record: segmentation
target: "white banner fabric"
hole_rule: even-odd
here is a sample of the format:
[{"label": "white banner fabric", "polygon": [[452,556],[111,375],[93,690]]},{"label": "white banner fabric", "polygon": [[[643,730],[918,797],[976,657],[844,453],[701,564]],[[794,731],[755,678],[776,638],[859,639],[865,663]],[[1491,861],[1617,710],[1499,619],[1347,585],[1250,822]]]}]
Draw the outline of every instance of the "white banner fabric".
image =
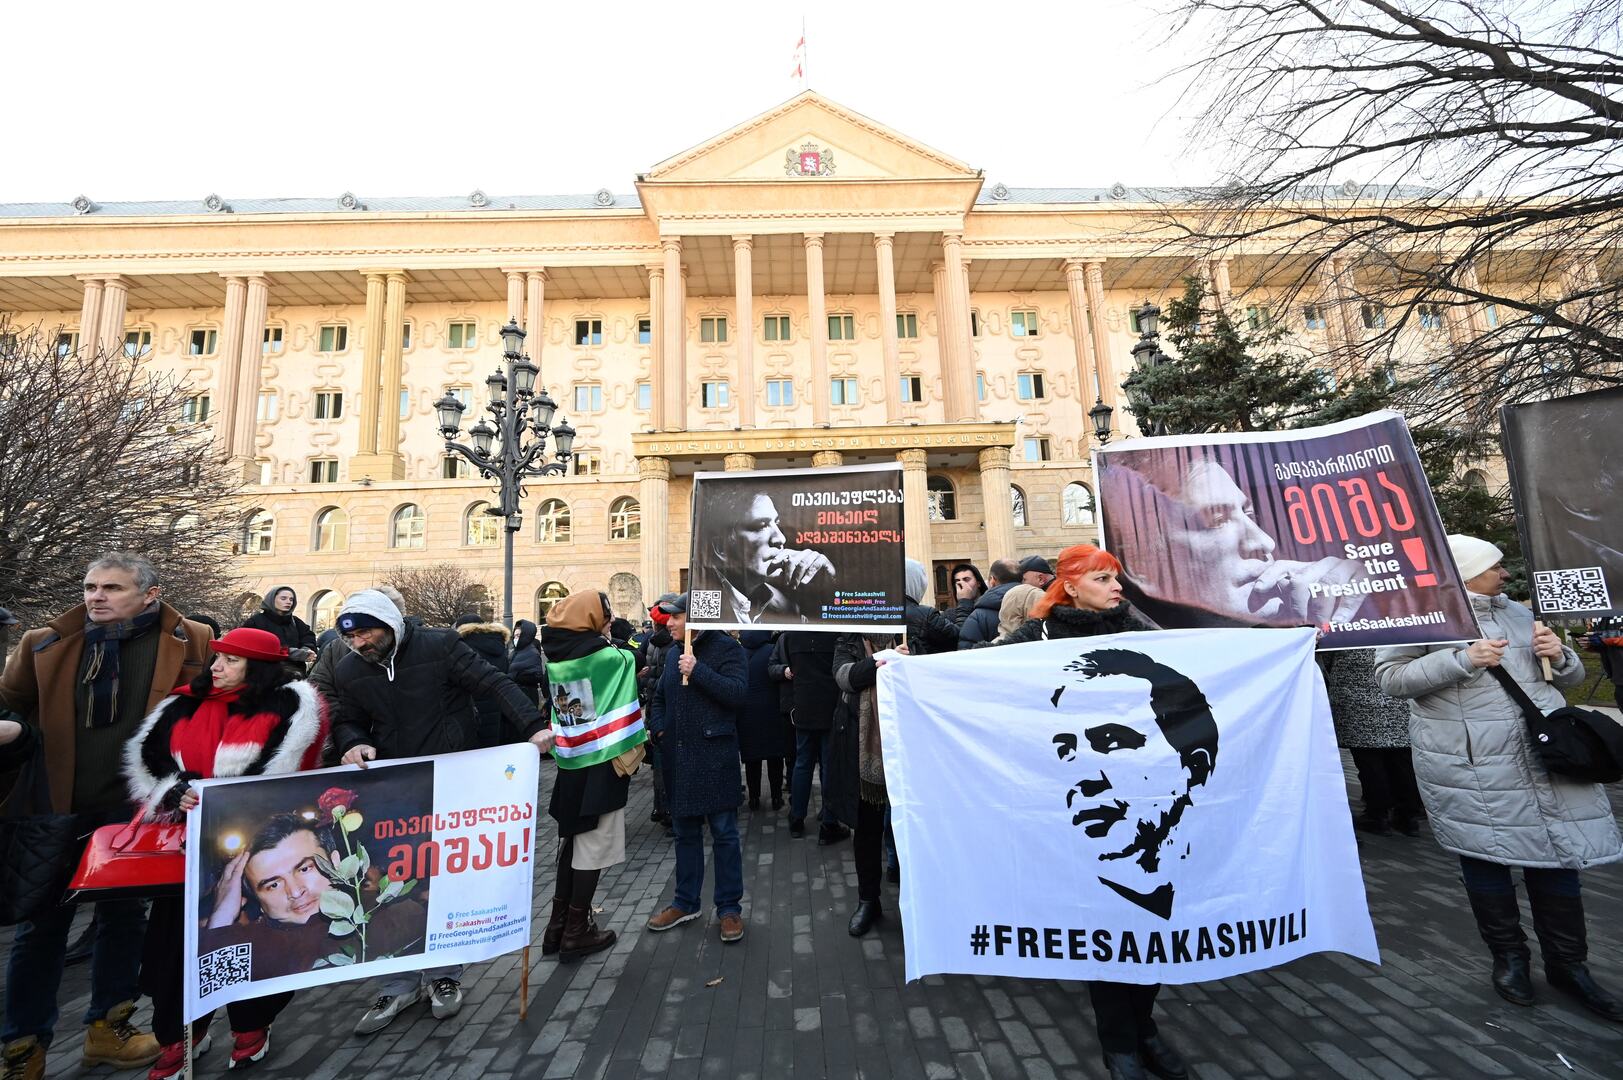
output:
[{"label": "white banner fabric", "polygon": [[530,941],[540,757],[535,746],[522,743],[488,749],[292,774],[197,782],[201,805],[188,815],[185,956],[185,1012],[188,1022],[227,1003],[274,993],[398,972],[479,962],[521,948]]},{"label": "white banner fabric", "polygon": [[886,780],[901,868],[907,980],[943,973],[1186,984],[1272,966],[1312,953],[1334,950],[1379,963],[1324,684],[1314,660],[1315,631],[1305,628],[1158,631],[1047,641],[892,661],[879,669],[879,710]]}]

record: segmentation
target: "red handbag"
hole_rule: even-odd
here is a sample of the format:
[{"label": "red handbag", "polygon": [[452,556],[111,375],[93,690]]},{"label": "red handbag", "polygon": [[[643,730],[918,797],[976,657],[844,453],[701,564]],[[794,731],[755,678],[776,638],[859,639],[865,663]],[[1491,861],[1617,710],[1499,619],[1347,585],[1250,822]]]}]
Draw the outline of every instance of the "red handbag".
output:
[{"label": "red handbag", "polygon": [[94,831],[69,886],[68,899],[94,901],[133,897],[175,896],[182,894],[185,877],[184,843],[186,823],[143,822],[139,813],[130,823],[101,826]]}]

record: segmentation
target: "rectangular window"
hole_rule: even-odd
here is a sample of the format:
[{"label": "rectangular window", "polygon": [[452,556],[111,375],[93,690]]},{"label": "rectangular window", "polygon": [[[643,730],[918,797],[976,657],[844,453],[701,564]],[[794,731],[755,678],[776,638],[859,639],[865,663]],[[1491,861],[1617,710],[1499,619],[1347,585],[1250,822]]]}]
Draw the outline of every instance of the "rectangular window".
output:
[{"label": "rectangular window", "polygon": [[264,331],[262,341],[262,354],[267,355],[281,354],[284,347],[284,328],[280,326],[267,326]]},{"label": "rectangular window", "polygon": [[330,324],[319,327],[318,352],[323,353],[341,353],[347,351],[347,324]]},{"label": "rectangular window", "polygon": [[594,346],[602,344],[602,319],[577,319],[575,323],[575,341],[577,346]]},{"label": "rectangular window", "polygon": [[786,315],[769,315],[764,317],[763,326],[763,340],[770,342],[787,342],[791,340],[791,332],[790,317]]},{"label": "rectangular window", "polygon": [[477,324],[472,321],[454,321],[447,324],[447,348],[455,350],[474,349],[477,344]]},{"label": "rectangular window", "polygon": [[278,394],[274,391],[261,391],[258,395],[256,406],[256,421],[261,422],[267,422],[276,421],[278,414]]},{"label": "rectangular window", "polygon": [[575,385],[574,390],[575,412],[600,412],[603,408],[602,387],[599,383],[588,385]]},{"label": "rectangular window", "polygon": [[976,387],[977,399],[982,402],[987,401],[987,389],[985,375],[978,372],[976,375]]},{"label": "rectangular window", "polygon": [[794,389],[792,380],[786,379],[768,379],[766,383],[766,402],[769,407],[788,407],[794,405]]},{"label": "rectangular window", "polygon": [[1127,310],[1129,330],[1133,333],[1138,334],[1142,334],[1142,324],[1140,318],[1138,309],[1130,308]]},{"label": "rectangular window", "polygon": [[1041,399],[1045,397],[1045,392],[1043,374],[1039,372],[1020,372],[1017,377],[1017,395],[1020,400],[1028,401]]},{"label": "rectangular window", "polygon": [[1048,437],[1025,437],[1024,442],[1024,459],[1029,462],[1038,462],[1050,460],[1050,445]]},{"label": "rectangular window", "polygon": [[1418,311],[1419,324],[1422,329],[1433,331],[1443,329],[1443,317],[1440,308],[1436,305],[1425,304],[1419,306]]},{"label": "rectangular window", "polygon": [[1303,305],[1302,312],[1304,327],[1307,331],[1325,330],[1325,320],[1319,305]]},{"label": "rectangular window", "polygon": [[726,318],[721,316],[700,318],[700,343],[725,343],[728,339]]},{"label": "rectangular window", "polygon": [[978,309],[971,309],[970,316],[970,320],[972,337],[977,338],[981,336],[982,331],[980,315]]},{"label": "rectangular window", "polygon": [[834,314],[827,317],[828,333],[828,341],[851,341],[855,339],[854,324],[854,314]]},{"label": "rectangular window", "polygon": [[402,350],[408,350],[412,347],[413,329],[412,323],[408,321],[402,324]]},{"label": "rectangular window", "polygon": [[718,409],[727,408],[729,404],[729,384],[725,381],[706,381],[701,384],[701,407],[708,409]]},{"label": "rectangular window", "polygon": [[896,316],[897,330],[897,338],[904,340],[913,340],[918,338],[918,331],[917,314],[913,312],[898,312]]},{"label": "rectangular window", "polygon": [[260,461],[258,464],[258,482],[259,486],[269,486],[272,482],[273,476],[271,463],[268,461]]},{"label": "rectangular window", "polygon": [[859,404],[858,379],[854,378],[833,378],[831,382],[831,404],[837,406],[854,406]]},{"label": "rectangular window", "polygon": [[218,333],[216,329],[203,328],[192,330],[190,334],[189,349],[189,356],[211,356],[217,352],[218,340]]},{"label": "rectangular window", "polygon": [[336,483],[338,479],[338,461],[334,459],[313,459],[310,463],[310,483]]},{"label": "rectangular window", "polygon": [[573,454],[574,463],[573,474],[579,476],[593,476],[601,474],[601,457],[599,453],[594,451],[584,451]]},{"label": "rectangular window", "polygon": [[1269,325],[1271,321],[1268,311],[1264,308],[1259,306],[1248,306],[1245,311],[1247,325],[1250,330],[1257,331]]},{"label": "rectangular window", "polygon": [[1485,320],[1487,325],[1490,329],[1499,327],[1499,318],[1496,305],[1492,304],[1486,304],[1484,310]]},{"label": "rectangular window", "polygon": [[651,383],[647,381],[641,381],[636,384],[636,406],[639,410],[648,411],[652,409],[652,392]]},{"label": "rectangular window", "polygon": [[314,394],[314,418],[320,420],[336,420],[342,418],[343,404],[343,393],[338,391],[325,391]]},{"label": "rectangular window", "polygon": [[1016,310],[1011,312],[1011,336],[1018,338],[1030,338],[1039,336],[1040,330],[1037,310]]},{"label": "rectangular window", "polygon": [[1386,315],[1384,309],[1374,304],[1366,303],[1361,306],[1361,316],[1364,329],[1379,330],[1386,328]]},{"label": "rectangular window", "polygon": [[442,458],[442,479],[463,479],[469,477],[469,467],[467,461],[459,456],[447,455]]},{"label": "rectangular window", "polygon": [[78,350],[79,336],[77,332],[65,332],[58,335],[56,348],[58,357],[65,358],[73,355]]},{"label": "rectangular window", "polygon": [[900,379],[901,400],[905,403],[916,403],[922,401],[922,381],[920,377],[915,375],[903,375]]},{"label": "rectangular window", "polygon": [[399,399],[398,412],[399,418],[403,420],[409,417],[411,412],[410,391],[403,388],[399,394]]},{"label": "rectangular window", "polygon": [[471,388],[463,386],[448,387],[446,392],[460,403],[467,409],[470,405],[472,400],[472,393]]},{"label": "rectangular window", "polygon": [[637,343],[643,345],[651,344],[652,324],[651,318],[640,318],[637,323]]},{"label": "rectangular window", "polygon": [[128,358],[137,359],[150,354],[152,350],[152,335],[150,330],[142,329],[125,332],[125,353]]},{"label": "rectangular window", "polygon": [[211,399],[208,394],[191,396],[182,403],[182,420],[191,423],[201,423],[208,419],[211,407]]},{"label": "rectangular window", "polygon": [[1337,377],[1333,372],[1325,369],[1315,369],[1314,373],[1321,387],[1325,392],[1334,393],[1338,385]]}]

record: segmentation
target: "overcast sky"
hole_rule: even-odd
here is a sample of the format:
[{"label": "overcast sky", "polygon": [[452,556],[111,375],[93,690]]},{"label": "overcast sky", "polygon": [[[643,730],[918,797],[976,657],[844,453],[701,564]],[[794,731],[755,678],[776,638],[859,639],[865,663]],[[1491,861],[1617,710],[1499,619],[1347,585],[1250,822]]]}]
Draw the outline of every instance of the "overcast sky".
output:
[{"label": "overcast sky", "polygon": [[632,190],[635,173],[794,95],[792,53],[806,13],[811,89],[984,170],[989,181],[1018,186],[1195,183],[1207,178],[1199,157],[1185,152],[1171,86],[1153,84],[1180,56],[1161,46],[1143,2],[1095,0],[1027,4],[826,2],[809,7],[740,3],[550,2],[326,3],[86,3],[8,5],[8,48],[0,72],[8,166],[0,172],[0,201],[66,201],[83,192],[98,202],[154,198],[358,195],[549,194]]}]

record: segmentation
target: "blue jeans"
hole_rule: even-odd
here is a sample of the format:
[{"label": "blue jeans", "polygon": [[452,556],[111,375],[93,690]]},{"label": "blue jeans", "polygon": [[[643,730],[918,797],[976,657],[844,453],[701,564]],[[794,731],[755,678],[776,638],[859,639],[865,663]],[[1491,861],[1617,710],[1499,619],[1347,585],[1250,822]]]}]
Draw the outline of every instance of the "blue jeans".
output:
[{"label": "blue jeans", "polygon": [[[8,1042],[31,1035],[48,1046],[59,1016],[57,997],[76,906],[64,903],[32,921],[19,924],[7,966],[3,1025],[0,1041]],[[138,980],[146,923],[145,902],[126,899],[96,903],[96,931],[91,959],[91,995],[83,1023],[104,1019],[112,1007],[139,997]]]},{"label": "blue jeans", "polygon": [[[790,819],[799,821],[805,819],[811,793],[812,773],[815,766],[825,786],[831,751],[829,731],[796,729],[797,752],[791,784],[790,805]],[[822,825],[834,825],[835,820],[825,797],[818,817]]]},{"label": "blue jeans", "polygon": [[741,843],[738,830],[736,810],[725,810],[705,816],[680,816],[673,819],[676,855],[676,886],[673,905],[688,914],[700,910],[705,867],[703,831],[707,822],[711,834],[715,871],[714,901],[718,915],[740,914],[743,891],[743,871]]},{"label": "blue jeans", "polygon": [[[1464,855],[1460,857],[1464,883],[1468,892],[1503,895],[1513,894],[1514,890],[1511,867]],[[1582,893],[1579,873],[1576,869],[1523,867],[1523,877],[1529,891],[1555,896],[1576,897]]]}]

